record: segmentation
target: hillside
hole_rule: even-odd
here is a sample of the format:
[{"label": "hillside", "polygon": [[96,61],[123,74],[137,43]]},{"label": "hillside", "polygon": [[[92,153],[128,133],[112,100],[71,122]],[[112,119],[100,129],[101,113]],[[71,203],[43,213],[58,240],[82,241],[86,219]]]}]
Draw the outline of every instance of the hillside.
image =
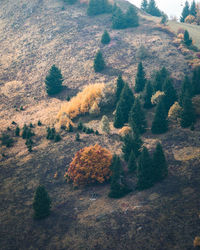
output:
[{"label": "hillside", "polygon": [[[111,125],[111,135],[80,134],[81,142],[75,141],[75,132],[71,133],[61,130],[62,140],[56,143],[46,140],[46,126],[56,124],[56,117],[61,105],[66,101],[66,96],[73,96],[87,84],[102,83],[108,84],[115,82],[119,73],[123,73],[123,77],[133,90],[138,63],[137,52],[142,43],[149,50],[149,56],[143,62],[148,77],[164,66],[170,71],[175,81],[175,85],[178,90],[184,75],[191,72],[184,55],[172,44],[173,37],[157,28],[154,22],[141,15],[139,27],[122,30],[111,30],[111,15],[101,15],[94,17],[87,17],[85,5],[76,4],[71,6],[65,5],[59,0],[14,0],[1,1],[0,16],[0,132],[6,131],[7,127],[14,129],[13,120],[21,127],[25,124],[33,123],[35,132],[33,152],[29,153],[22,138],[15,139],[14,147],[8,148],[0,146],[0,215],[1,219],[0,236],[1,249],[76,249],[141,249],[184,250],[193,249],[193,239],[200,234],[199,205],[200,171],[199,166],[200,159],[199,154],[200,143],[199,139],[200,123],[198,119],[193,132],[189,129],[182,129],[173,125],[167,134],[157,136],[150,133],[150,123],[152,119],[154,110],[148,111],[148,130],[142,139],[150,151],[155,148],[156,142],[161,141],[169,164],[169,176],[162,182],[147,190],[139,192],[135,190],[124,198],[117,200],[108,198],[109,184],[89,186],[85,188],[74,189],[64,180],[64,174],[75,153],[81,148],[97,143],[115,153],[121,154],[121,141],[117,130]],[[33,213],[32,206],[34,192],[39,184],[44,184],[52,200],[52,213],[45,221],[35,221],[31,218]],[[50,68],[54,63],[60,68],[64,78],[64,90],[55,97],[47,97],[44,80]],[[100,47],[108,67],[101,73],[95,73],[93,69],[93,58]],[[80,118],[86,125],[102,132],[100,126],[101,116],[93,118],[88,116]],[[106,28],[112,39],[110,45],[104,46],[100,43],[101,36]],[[107,114],[111,123],[113,116],[112,112]],[[93,192],[97,195],[95,200],[91,199]],[[37,126],[38,119],[42,122],[42,126]]]}]

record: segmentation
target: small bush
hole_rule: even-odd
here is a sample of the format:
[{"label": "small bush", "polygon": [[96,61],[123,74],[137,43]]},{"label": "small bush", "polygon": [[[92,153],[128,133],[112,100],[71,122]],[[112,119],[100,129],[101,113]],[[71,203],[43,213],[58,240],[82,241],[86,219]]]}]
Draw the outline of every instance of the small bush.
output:
[{"label": "small bush", "polygon": [[141,45],[137,52],[137,54],[136,54],[139,59],[142,60],[150,56],[149,52],[144,45]]},{"label": "small bush", "polygon": [[38,120],[38,126],[42,126],[42,124],[40,120]]},{"label": "small bush", "polygon": [[80,137],[79,133],[76,133],[75,141],[76,139],[76,141],[80,141]]},{"label": "small bush", "polygon": [[200,247],[200,237],[198,236],[196,236],[193,243],[194,247]]},{"label": "small bush", "polygon": [[1,144],[7,147],[11,147],[13,145],[14,141],[10,136],[10,135],[3,133],[0,138],[1,142]]},{"label": "small bush", "polygon": [[111,173],[110,167],[112,159],[112,155],[107,149],[103,148],[97,144],[93,146],[86,147],[77,152],[70,165],[65,175],[66,180],[72,182],[74,186],[91,184],[94,183],[102,183],[110,179]]}]

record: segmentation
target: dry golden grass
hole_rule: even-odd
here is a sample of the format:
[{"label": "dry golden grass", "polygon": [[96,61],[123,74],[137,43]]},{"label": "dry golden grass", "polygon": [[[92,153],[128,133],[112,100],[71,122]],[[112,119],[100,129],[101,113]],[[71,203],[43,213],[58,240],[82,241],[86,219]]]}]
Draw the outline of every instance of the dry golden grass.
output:
[{"label": "dry golden grass", "polygon": [[199,158],[200,156],[200,148],[198,147],[185,147],[181,149],[173,149],[174,158],[179,161],[187,161],[195,158]]}]

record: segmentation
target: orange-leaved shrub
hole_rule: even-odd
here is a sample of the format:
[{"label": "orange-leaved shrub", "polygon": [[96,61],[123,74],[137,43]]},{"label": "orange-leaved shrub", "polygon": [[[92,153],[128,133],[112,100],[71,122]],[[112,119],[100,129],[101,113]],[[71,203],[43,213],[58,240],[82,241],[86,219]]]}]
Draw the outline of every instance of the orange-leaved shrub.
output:
[{"label": "orange-leaved shrub", "polygon": [[77,152],[74,157],[66,173],[65,172],[65,177],[67,181],[72,182],[74,186],[85,185],[95,183],[103,183],[109,179],[111,175],[111,172],[110,167],[112,159],[112,155],[110,151],[104,148],[97,144],[93,146],[86,147]]},{"label": "orange-leaved shrub", "polygon": [[193,24],[191,23],[196,23],[196,20],[194,16],[193,15],[189,15],[185,18],[184,22],[186,23]]},{"label": "orange-leaved shrub", "polygon": [[198,236],[196,236],[193,242],[194,247],[200,247],[200,237]]},{"label": "orange-leaved shrub", "polygon": [[59,120],[59,122],[64,112],[69,119],[72,119],[76,117],[81,114],[85,114],[88,113],[95,103],[98,105],[99,99],[100,99],[102,95],[102,91],[104,87],[104,84],[95,84],[87,86],[68,102],[63,105],[60,110],[57,117]]}]

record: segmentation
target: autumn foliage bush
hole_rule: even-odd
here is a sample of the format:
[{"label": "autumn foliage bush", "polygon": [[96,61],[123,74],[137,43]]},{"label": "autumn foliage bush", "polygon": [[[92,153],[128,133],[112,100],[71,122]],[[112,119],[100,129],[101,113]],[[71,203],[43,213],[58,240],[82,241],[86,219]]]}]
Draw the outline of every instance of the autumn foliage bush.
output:
[{"label": "autumn foliage bush", "polygon": [[121,128],[118,133],[119,133],[120,136],[123,137],[128,134],[130,134],[132,130],[131,129],[129,126],[125,126]]},{"label": "autumn foliage bush", "polygon": [[94,183],[103,183],[109,179],[111,175],[110,165],[111,165],[112,158],[112,154],[106,149],[97,144],[93,146],[86,147],[77,152],[74,157],[66,173],[65,172],[65,177],[67,181],[72,182],[74,186],[85,185],[91,184]]},{"label": "autumn foliage bush", "polygon": [[88,113],[94,111],[94,109],[99,111],[98,108],[98,104],[100,100],[102,95],[102,91],[104,87],[104,84],[95,84],[87,86],[68,102],[63,105],[60,110],[57,117],[59,121],[63,126],[64,124],[63,117],[67,117],[71,120],[79,115]]}]

